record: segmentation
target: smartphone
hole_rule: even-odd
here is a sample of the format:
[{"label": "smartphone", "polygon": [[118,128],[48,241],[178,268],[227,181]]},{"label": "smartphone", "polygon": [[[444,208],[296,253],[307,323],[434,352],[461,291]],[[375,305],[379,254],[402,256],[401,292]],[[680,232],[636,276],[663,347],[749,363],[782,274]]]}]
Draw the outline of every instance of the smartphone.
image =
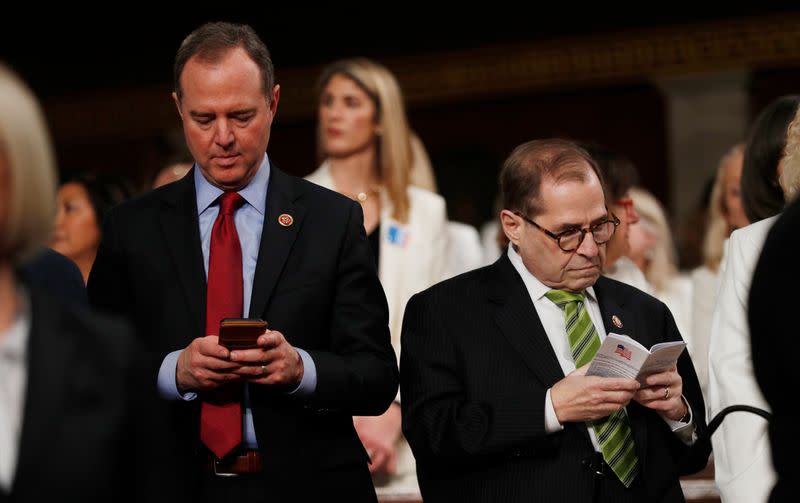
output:
[{"label": "smartphone", "polygon": [[219,337],[219,344],[231,350],[238,349],[250,349],[258,347],[256,342],[259,336],[263,334],[267,327],[267,322],[263,320],[255,318],[225,318],[220,322]]}]

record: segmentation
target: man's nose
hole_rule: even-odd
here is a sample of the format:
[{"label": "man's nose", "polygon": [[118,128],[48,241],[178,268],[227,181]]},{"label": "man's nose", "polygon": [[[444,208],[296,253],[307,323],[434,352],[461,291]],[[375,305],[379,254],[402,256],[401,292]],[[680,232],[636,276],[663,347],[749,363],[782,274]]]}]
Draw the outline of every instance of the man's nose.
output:
[{"label": "man's nose", "polygon": [[233,143],[234,139],[234,135],[232,130],[227,120],[219,120],[216,125],[215,136],[215,142],[220,145],[225,147],[229,146]]},{"label": "man's nose", "polygon": [[592,232],[588,231],[585,234],[577,250],[579,254],[584,256],[591,257],[598,255],[599,249]]}]

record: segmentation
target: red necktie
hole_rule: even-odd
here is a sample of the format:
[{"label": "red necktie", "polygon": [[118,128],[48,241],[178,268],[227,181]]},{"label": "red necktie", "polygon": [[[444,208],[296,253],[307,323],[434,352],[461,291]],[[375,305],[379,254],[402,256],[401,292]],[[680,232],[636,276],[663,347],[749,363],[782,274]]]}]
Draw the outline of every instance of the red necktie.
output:
[{"label": "red necktie", "polygon": [[[220,321],[225,318],[242,316],[243,308],[242,252],[234,220],[234,213],[245,201],[237,192],[224,192],[219,199],[220,210],[212,229],[210,244],[207,287],[206,326],[205,335],[218,335]],[[235,385],[220,389],[204,397],[201,409],[200,437],[202,441],[220,460],[242,442],[242,422],[240,396],[240,385]]]}]

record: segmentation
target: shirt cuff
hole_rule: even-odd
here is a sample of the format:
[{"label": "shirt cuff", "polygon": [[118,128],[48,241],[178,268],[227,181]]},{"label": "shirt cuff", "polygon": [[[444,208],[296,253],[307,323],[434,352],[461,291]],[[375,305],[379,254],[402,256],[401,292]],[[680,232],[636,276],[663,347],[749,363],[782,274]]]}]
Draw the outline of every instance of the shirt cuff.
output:
[{"label": "shirt cuff", "polygon": [[158,394],[163,398],[169,400],[179,400],[190,401],[197,398],[197,393],[193,392],[189,392],[182,394],[178,391],[176,380],[176,372],[178,359],[182,350],[178,350],[167,354],[162,363],[159,370],[157,381]]},{"label": "shirt cuff", "polygon": [[686,445],[692,445],[697,441],[696,428],[693,419],[693,412],[691,406],[682,394],[681,398],[686,406],[689,414],[689,421],[684,423],[680,421],[674,420],[661,416],[676,436]]},{"label": "shirt cuff", "polygon": [[314,393],[317,383],[317,376],[315,363],[309,354],[304,350],[299,348],[295,348],[302,359],[304,367],[303,372],[303,376],[298,386],[287,394],[301,396],[308,396]]},{"label": "shirt cuff", "polygon": [[558,420],[551,399],[551,389],[548,389],[546,393],[545,402],[545,431],[548,433],[554,433],[563,430],[563,426]]}]

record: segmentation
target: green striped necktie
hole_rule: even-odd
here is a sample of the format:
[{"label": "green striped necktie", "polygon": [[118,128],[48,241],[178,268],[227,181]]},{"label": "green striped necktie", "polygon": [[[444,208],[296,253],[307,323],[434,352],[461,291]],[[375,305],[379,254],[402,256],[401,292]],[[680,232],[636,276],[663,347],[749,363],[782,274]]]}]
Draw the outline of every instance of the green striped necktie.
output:
[{"label": "green striped necktie", "polygon": [[[604,418],[591,422],[599,443],[604,459],[625,486],[629,487],[639,472],[639,463],[629,422],[624,408]],[[550,290],[545,296],[563,310],[567,337],[576,367],[580,367],[591,361],[601,344],[595,328],[586,309],[584,295],[560,290]]]}]

